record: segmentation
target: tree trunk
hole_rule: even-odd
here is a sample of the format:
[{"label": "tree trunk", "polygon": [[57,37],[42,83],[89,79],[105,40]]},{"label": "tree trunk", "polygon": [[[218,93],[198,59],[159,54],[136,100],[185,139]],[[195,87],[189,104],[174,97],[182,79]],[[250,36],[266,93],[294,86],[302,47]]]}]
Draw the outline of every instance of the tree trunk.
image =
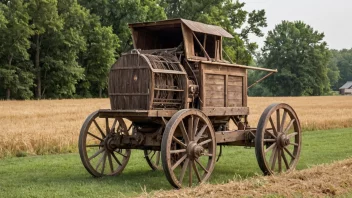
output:
[{"label": "tree trunk", "polygon": [[6,93],[6,99],[9,100],[10,100],[11,92],[10,88],[7,88]]},{"label": "tree trunk", "polygon": [[41,99],[41,77],[40,60],[40,48],[39,39],[39,35],[36,35],[36,47],[35,51],[36,51],[35,57],[35,61],[36,75],[37,80],[36,95],[37,99]]},{"label": "tree trunk", "polygon": [[102,89],[103,88],[99,87],[99,98],[102,98]]}]

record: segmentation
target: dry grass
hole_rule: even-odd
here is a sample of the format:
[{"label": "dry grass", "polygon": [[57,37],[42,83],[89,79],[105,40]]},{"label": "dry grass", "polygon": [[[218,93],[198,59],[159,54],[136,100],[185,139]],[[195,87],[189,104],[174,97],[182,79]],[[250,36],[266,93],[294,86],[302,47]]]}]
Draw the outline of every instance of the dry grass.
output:
[{"label": "dry grass", "polygon": [[276,176],[267,177],[259,176],[240,181],[232,181],[228,183],[215,185],[206,184],[193,188],[188,188],[179,190],[165,191],[160,191],[152,194],[144,193],[141,197],[219,197],[223,198],[230,197],[329,197],[338,195],[343,196],[351,192],[352,184],[352,159],[347,159],[347,160],[336,162],[330,165],[322,165],[304,170]]},{"label": "dry grass", "polygon": [[[110,108],[109,99],[81,99],[79,100],[54,100],[32,101],[0,101],[0,121],[1,125],[0,138],[0,157],[11,156],[15,155],[19,156],[29,154],[35,154],[58,153],[76,151],[78,137],[80,128],[85,118],[92,112],[101,108]],[[299,97],[277,98],[249,98],[250,115],[249,119],[251,126],[256,126],[258,120],[263,110],[270,104],[274,102],[284,102],[290,104],[297,112],[304,131],[311,130],[352,127],[352,97],[345,97],[337,96],[335,97]]]}]

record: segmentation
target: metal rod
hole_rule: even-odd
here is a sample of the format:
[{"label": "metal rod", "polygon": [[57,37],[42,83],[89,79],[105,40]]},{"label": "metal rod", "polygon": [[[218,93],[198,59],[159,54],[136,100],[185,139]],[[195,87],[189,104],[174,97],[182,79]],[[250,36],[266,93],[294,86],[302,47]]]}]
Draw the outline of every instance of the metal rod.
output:
[{"label": "metal rod", "polygon": [[252,87],[258,83],[262,81],[274,73],[275,72],[270,72],[270,73],[266,75],[260,79],[255,82],[246,89],[248,89]]},{"label": "metal rod", "polygon": [[192,33],[194,37],[200,46],[202,50],[205,54],[208,60],[210,60],[210,58],[208,54],[201,43],[198,39],[194,32],[192,30]]}]

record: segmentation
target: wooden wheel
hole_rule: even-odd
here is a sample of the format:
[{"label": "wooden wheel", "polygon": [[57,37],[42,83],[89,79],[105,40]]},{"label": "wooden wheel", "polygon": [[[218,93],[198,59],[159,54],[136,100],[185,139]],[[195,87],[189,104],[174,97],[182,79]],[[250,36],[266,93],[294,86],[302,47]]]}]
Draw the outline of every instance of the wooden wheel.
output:
[{"label": "wooden wheel", "polygon": [[167,124],[164,132],[161,147],[161,156],[163,168],[167,178],[171,185],[172,185],[176,188],[180,188],[183,186],[190,186],[205,182],[210,176],[214,168],[216,156],[216,143],[214,130],[210,121],[201,111],[193,109],[185,109],[174,114]]},{"label": "wooden wheel", "polygon": [[296,166],[300,156],[302,134],[299,120],[293,108],[286,104],[283,103],[279,104],[272,104],[265,109],[259,121],[256,133],[255,146],[256,158],[261,169],[265,175],[269,175],[277,173],[292,171]]},{"label": "wooden wheel", "polygon": [[151,168],[153,170],[160,170],[162,169],[161,164],[160,155],[160,151],[148,150],[144,150],[144,152],[145,158],[148,164]]},{"label": "wooden wheel", "polygon": [[127,133],[128,130],[124,121],[122,118],[98,118],[98,110],[87,117],[81,129],[79,139],[79,151],[81,160],[84,166],[88,172],[92,175],[96,177],[107,175],[116,175],[121,173],[127,164],[130,157],[131,151],[128,149],[119,149],[114,142],[116,139],[116,137],[122,133]]}]

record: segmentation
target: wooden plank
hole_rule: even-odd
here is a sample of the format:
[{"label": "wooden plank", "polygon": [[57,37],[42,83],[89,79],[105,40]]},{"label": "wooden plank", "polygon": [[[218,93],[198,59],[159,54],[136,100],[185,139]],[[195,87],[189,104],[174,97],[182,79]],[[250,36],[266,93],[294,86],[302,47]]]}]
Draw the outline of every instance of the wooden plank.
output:
[{"label": "wooden plank", "polygon": [[242,107],[243,106],[243,102],[242,99],[229,99],[229,107]]},{"label": "wooden plank", "polygon": [[242,94],[238,92],[228,92],[228,98],[231,99],[242,99]]},{"label": "wooden plank", "polygon": [[229,82],[242,82],[243,77],[241,76],[235,76],[229,75]]},{"label": "wooden plank", "polygon": [[228,83],[229,77],[230,76],[226,75],[225,80],[225,107],[229,106],[228,105]]},{"label": "wooden plank", "polygon": [[213,91],[220,91],[224,92],[225,90],[224,86],[222,85],[207,85],[205,86],[205,90],[206,92]]},{"label": "wooden plank", "polygon": [[206,79],[209,80],[224,80],[225,76],[226,75],[218,75],[210,74],[206,74]]},{"label": "wooden plank", "polygon": [[243,87],[241,86],[228,86],[228,90],[229,92],[233,92],[242,93],[243,91]]},{"label": "wooden plank", "polygon": [[248,93],[248,87],[247,89],[248,85],[248,78],[247,74],[248,76],[248,72],[246,69],[246,74],[244,78],[243,79],[243,106],[247,107],[245,106],[247,106],[248,95],[247,91]]},{"label": "wooden plank", "polygon": [[243,130],[239,131],[217,131],[215,134],[215,138],[217,143],[223,143],[232,142],[241,141],[245,140],[245,131],[241,131]]},{"label": "wooden plank", "polygon": [[208,116],[222,116],[239,115],[249,115],[249,108],[247,107],[215,107],[217,108],[211,107],[203,107],[202,109],[203,113],[204,113]]},{"label": "wooden plank", "polygon": [[225,99],[223,98],[219,99],[215,98],[206,98],[206,106],[209,107],[224,107],[225,101]]}]

